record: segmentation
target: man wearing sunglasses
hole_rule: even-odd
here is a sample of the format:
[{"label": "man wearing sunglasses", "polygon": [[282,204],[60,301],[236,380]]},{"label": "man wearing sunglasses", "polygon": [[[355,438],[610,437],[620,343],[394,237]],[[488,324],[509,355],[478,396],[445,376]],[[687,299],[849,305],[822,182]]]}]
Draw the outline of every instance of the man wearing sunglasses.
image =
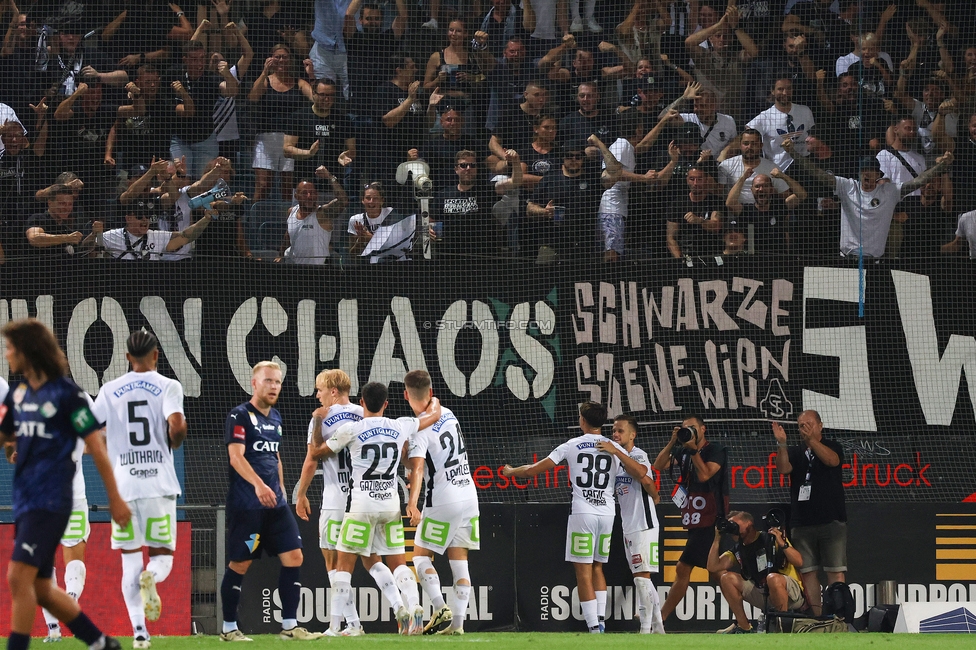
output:
[{"label": "man wearing sunglasses", "polygon": [[497,255],[503,242],[503,228],[493,215],[493,207],[505,194],[516,190],[521,186],[523,171],[518,154],[513,150],[506,151],[506,159],[511,172],[511,177],[499,175],[488,179],[486,175],[479,177],[479,166],[477,154],[470,150],[461,150],[456,155],[455,170],[457,181],[456,185],[439,192],[432,210],[432,237],[437,255],[471,254],[480,255]]}]

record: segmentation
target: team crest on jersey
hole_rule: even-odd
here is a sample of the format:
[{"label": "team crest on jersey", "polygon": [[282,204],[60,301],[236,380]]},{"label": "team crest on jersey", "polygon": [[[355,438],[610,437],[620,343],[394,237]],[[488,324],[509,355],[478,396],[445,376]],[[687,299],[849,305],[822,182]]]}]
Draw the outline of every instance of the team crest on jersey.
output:
[{"label": "team crest on jersey", "polygon": [[256,427],[258,426],[258,421],[256,415],[253,413],[249,412],[250,419],[253,425]]},{"label": "team crest on jersey", "polygon": [[639,554],[636,554],[632,555],[631,560],[632,565],[640,565],[642,562],[642,556]]},{"label": "team crest on jersey", "polygon": [[49,401],[43,404],[40,408],[40,412],[44,417],[49,418],[53,417],[57,412],[57,408]]},{"label": "team crest on jersey", "polygon": [[13,395],[13,400],[16,406],[19,406],[26,394],[27,386],[23,383],[18,386]]}]

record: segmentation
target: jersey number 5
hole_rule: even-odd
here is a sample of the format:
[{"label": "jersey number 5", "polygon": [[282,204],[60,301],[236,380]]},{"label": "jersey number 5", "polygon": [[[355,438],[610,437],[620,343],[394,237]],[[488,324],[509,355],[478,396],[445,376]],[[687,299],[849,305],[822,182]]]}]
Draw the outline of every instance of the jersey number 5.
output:
[{"label": "jersey number 5", "polygon": [[143,406],[147,406],[148,402],[144,400],[128,402],[128,422],[131,427],[142,427],[141,437],[137,430],[129,430],[130,442],[131,446],[144,446],[150,444],[150,428],[148,418],[137,416],[136,409]]},{"label": "jersey number 5", "polygon": [[[398,447],[396,443],[388,442],[381,445],[375,444],[363,445],[361,452],[361,459],[368,460],[372,456],[371,464],[363,476],[363,480],[391,480],[394,475],[394,466],[396,465],[399,453]],[[380,461],[387,458],[391,459],[386,469],[382,475],[377,472]]]}]

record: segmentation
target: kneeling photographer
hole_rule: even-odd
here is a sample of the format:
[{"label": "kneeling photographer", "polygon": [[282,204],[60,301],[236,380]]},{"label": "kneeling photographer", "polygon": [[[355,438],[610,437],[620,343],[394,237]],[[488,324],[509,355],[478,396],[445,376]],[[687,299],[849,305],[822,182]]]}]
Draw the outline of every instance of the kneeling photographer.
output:
[{"label": "kneeling photographer", "polygon": [[[796,611],[803,606],[804,600],[797,567],[803,566],[800,553],[790,544],[780,527],[783,518],[778,510],[772,510],[762,517],[768,531],[762,532],[756,529],[753,516],[747,512],[733,510],[726,519],[717,519],[713,541],[708,556],[708,571],[720,574],[721,590],[735,617],[736,625],[724,631],[730,633],[747,633],[755,631],[745,614],[743,600],[760,609],[765,609],[767,596],[770,611]],[[719,555],[720,544],[723,534],[731,535],[735,542],[731,549]],[[738,566],[738,573],[732,570]]]}]

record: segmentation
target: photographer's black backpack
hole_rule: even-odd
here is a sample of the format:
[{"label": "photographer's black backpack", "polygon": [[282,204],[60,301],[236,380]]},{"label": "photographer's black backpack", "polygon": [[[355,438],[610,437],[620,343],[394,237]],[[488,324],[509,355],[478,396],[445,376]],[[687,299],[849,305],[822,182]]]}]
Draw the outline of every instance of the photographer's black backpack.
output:
[{"label": "photographer's black backpack", "polygon": [[823,595],[823,612],[824,616],[833,616],[850,624],[854,621],[856,608],[853,596],[847,584],[842,582],[836,582],[827,587]]}]

